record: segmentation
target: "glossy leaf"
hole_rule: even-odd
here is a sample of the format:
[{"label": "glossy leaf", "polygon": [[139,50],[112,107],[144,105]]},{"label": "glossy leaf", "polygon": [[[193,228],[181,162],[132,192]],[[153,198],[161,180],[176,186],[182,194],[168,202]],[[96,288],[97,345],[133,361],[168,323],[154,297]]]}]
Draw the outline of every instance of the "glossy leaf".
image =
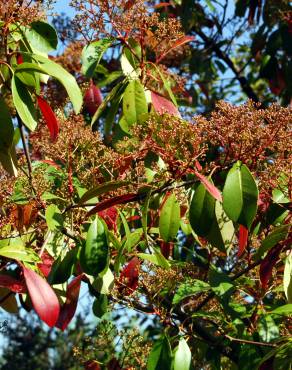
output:
[{"label": "glossy leaf", "polygon": [[28,129],[32,131],[36,129],[37,123],[37,117],[35,108],[30,94],[28,90],[24,84],[18,79],[15,74],[12,78],[11,86],[12,90],[13,101],[16,109],[22,121]]},{"label": "glossy leaf", "polygon": [[239,241],[238,257],[242,257],[241,256],[244,252],[246,248],[248,240],[248,230],[245,226],[241,225],[239,227]]},{"label": "glossy leaf", "polygon": [[98,197],[98,196],[120,188],[129,184],[129,182],[125,181],[109,181],[111,182],[106,182],[98,185],[89,190],[84,193],[79,201],[79,204],[83,204],[93,198]]},{"label": "glossy leaf", "polygon": [[261,245],[256,254],[256,255],[259,259],[262,256],[273,247],[281,241],[286,239],[285,238],[287,237],[290,227],[290,225],[283,225],[273,229],[271,233],[263,240]]},{"label": "glossy leaf", "polygon": [[172,357],[172,353],[168,338],[165,336],[155,342],[153,347],[149,355],[147,363],[147,370],[170,370],[171,368]]},{"label": "glossy leaf", "polygon": [[200,184],[195,191],[190,204],[189,217],[190,223],[192,227],[196,234],[202,237],[206,237],[211,230],[212,224],[214,220],[215,216],[215,200],[206,189],[204,185]]},{"label": "glossy leaf", "polygon": [[156,63],[158,63],[169,53],[175,49],[181,46],[194,40],[194,36],[183,36],[174,42],[169,49],[156,58]]},{"label": "glossy leaf", "polygon": [[54,291],[47,282],[47,281],[40,277],[37,273],[30,269],[23,266],[22,268],[27,288],[34,308],[36,312],[39,316],[41,320],[45,322],[49,327],[53,327],[56,323],[59,316],[60,308],[59,302],[57,297]]},{"label": "glossy leaf", "polygon": [[290,252],[286,259],[285,264],[283,280],[284,291],[288,302],[292,304],[292,253]]},{"label": "glossy leaf", "polygon": [[282,245],[277,245],[270,249],[266,256],[263,260],[260,265],[260,272],[259,270],[260,279],[263,289],[267,289],[268,283],[272,274],[273,267],[275,266],[278,260],[279,256],[280,253],[283,247]]},{"label": "glossy leaf", "polygon": [[96,41],[95,41],[84,47],[81,57],[82,65],[82,73],[87,77],[92,77],[96,68],[100,61],[105,51],[109,48],[113,41],[113,39],[111,38],[103,38],[103,39]]},{"label": "glossy leaf", "polygon": [[54,262],[54,258],[49,254],[45,251],[44,252],[41,256],[41,263],[40,261],[37,265],[39,269],[47,279],[48,275],[49,276],[52,266]]},{"label": "glossy leaf", "polygon": [[95,316],[99,318],[101,318],[107,311],[108,303],[108,299],[106,295],[102,294],[101,293],[99,297],[95,299],[92,309]]},{"label": "glossy leaf", "polygon": [[33,262],[39,261],[39,257],[32,249],[26,248],[20,245],[19,246],[15,245],[11,245],[4,247],[0,248],[0,256],[13,259],[20,261]]},{"label": "glossy leaf", "polygon": [[30,28],[26,28],[25,36],[30,44],[32,48],[44,53],[57,49],[58,39],[57,34],[55,29],[49,24],[43,21],[35,21],[30,24]]},{"label": "glossy leaf", "polygon": [[226,213],[231,220],[240,224],[250,229],[251,226],[257,212],[258,190],[255,180],[247,167],[239,162],[237,162],[228,173],[223,191],[223,207]]},{"label": "glossy leaf", "polygon": [[43,73],[48,75],[56,79],[64,86],[73,105],[74,110],[77,115],[80,112],[83,101],[82,95],[78,85],[74,77],[69,73],[60,65],[49,59],[39,55],[33,54],[30,57],[38,63],[25,63],[21,64],[16,68],[15,73],[21,72],[25,70],[31,70]]},{"label": "glossy leaf", "polygon": [[81,273],[80,275],[74,278],[67,287],[66,294],[66,300],[64,304],[62,305],[59,316],[57,321],[56,326],[57,327],[63,331],[67,328],[68,325],[71,321],[74,316],[77,306],[79,295],[80,290],[81,282],[83,276]]},{"label": "glossy leaf", "polygon": [[123,269],[121,272],[119,280],[119,291],[124,295],[129,295],[131,294],[137,289],[138,285],[138,281],[140,266],[140,262],[138,258],[134,256]]},{"label": "glossy leaf", "polygon": [[173,240],[176,236],[180,226],[180,207],[178,202],[174,193],[173,192],[166,200],[161,210],[160,214],[159,223],[159,227],[160,235],[165,242]]},{"label": "glossy leaf", "polygon": [[288,304],[278,307],[269,313],[272,313],[270,314],[283,315],[291,315],[292,313],[292,304]]},{"label": "glossy leaf", "polygon": [[200,181],[209,193],[217,200],[221,202],[222,202],[222,196],[219,190],[214,185],[210,180],[201,174],[199,172],[195,171],[196,176],[198,177]]},{"label": "glossy leaf", "polygon": [[81,266],[84,272],[90,275],[96,276],[96,275],[104,270],[107,264],[108,258],[108,247],[106,231],[104,223],[97,217],[96,217],[89,227],[87,235],[86,242],[82,247],[80,254],[80,260]]},{"label": "glossy leaf", "polygon": [[124,93],[123,100],[123,113],[126,120],[129,126],[130,126],[138,122],[142,115],[148,113],[148,108],[147,104],[143,85],[137,80],[132,80],[128,85]]},{"label": "glossy leaf", "polygon": [[173,370],[189,370],[190,368],[192,355],[189,347],[185,339],[183,338],[184,337],[180,338],[179,343],[175,350],[174,351]]},{"label": "glossy leaf", "polygon": [[207,291],[211,289],[210,285],[207,283],[203,281],[196,279],[192,279],[187,281],[180,284],[173,298],[173,304],[178,304],[182,300],[187,297],[194,295],[198,293]]},{"label": "glossy leaf", "polygon": [[63,225],[64,220],[62,215],[59,209],[55,204],[52,204],[48,206],[45,212],[45,216],[48,227],[51,231],[53,231],[61,228]]},{"label": "glossy leaf", "polygon": [[17,293],[26,293],[27,291],[27,289],[24,281],[16,279],[13,277],[7,274],[1,273],[0,276],[0,287],[7,288],[11,291]]},{"label": "glossy leaf", "polygon": [[152,91],[151,92],[151,100],[154,108],[157,113],[161,114],[168,113],[168,114],[173,115],[177,117],[181,117],[181,116],[177,108],[171,101],[160,95]]},{"label": "glossy leaf", "polygon": [[70,277],[73,273],[76,261],[77,261],[77,257],[78,249],[79,248],[75,247],[68,252],[62,260],[59,258],[56,260],[52,267],[48,280],[51,284],[62,284],[66,282]]},{"label": "glossy leaf", "polygon": [[51,139],[54,142],[57,138],[59,131],[59,123],[55,115],[55,114],[50,106],[46,101],[46,100],[39,96],[37,98],[38,105],[42,113],[45,122],[48,128],[50,133]]}]

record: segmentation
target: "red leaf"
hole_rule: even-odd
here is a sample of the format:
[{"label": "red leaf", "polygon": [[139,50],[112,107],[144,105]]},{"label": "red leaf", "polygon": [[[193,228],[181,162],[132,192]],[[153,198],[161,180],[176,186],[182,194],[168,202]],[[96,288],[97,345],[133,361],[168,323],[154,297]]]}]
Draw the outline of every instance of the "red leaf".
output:
[{"label": "red leaf", "polygon": [[268,251],[268,252],[266,256],[261,263],[260,267],[259,276],[260,274],[260,279],[263,289],[266,289],[272,273],[273,268],[276,264],[278,260],[279,256],[280,253],[283,247],[282,245],[278,244]]},{"label": "red leaf", "polygon": [[21,54],[17,54],[17,64],[22,64],[23,62],[23,56]]},{"label": "red leaf", "polygon": [[56,326],[57,327],[63,331],[65,330],[72,319],[75,313],[77,306],[82,278],[84,274],[80,274],[68,285],[66,293],[66,301],[64,305],[62,306]]},{"label": "red leaf", "polygon": [[38,96],[37,99],[38,104],[41,111],[44,119],[50,132],[51,140],[54,141],[56,140],[59,132],[59,124],[55,115],[51,107],[50,106],[42,97]]},{"label": "red leaf", "polygon": [[245,226],[241,225],[239,227],[239,248],[237,256],[240,257],[244,252],[247,245],[248,237],[248,230]]},{"label": "red leaf", "polygon": [[125,295],[129,295],[131,294],[137,289],[138,285],[138,280],[140,263],[139,258],[135,257],[131,259],[131,260],[123,269],[120,276],[119,283],[120,284],[119,291],[123,293]]},{"label": "red leaf", "polygon": [[170,255],[173,248],[173,242],[167,242],[161,241],[160,244],[160,249],[163,256],[167,259],[168,259]]},{"label": "red leaf", "polygon": [[0,287],[7,288],[13,292],[18,293],[26,293],[27,291],[27,289],[24,281],[20,281],[14,278],[9,275],[3,274],[1,274],[0,277]]},{"label": "red leaf", "polygon": [[107,209],[99,212],[98,213],[98,214],[106,223],[109,229],[109,230],[113,230],[117,231],[117,225],[116,225],[118,214],[116,207],[111,207]]},{"label": "red leaf", "polygon": [[97,361],[93,360],[89,360],[85,362],[84,365],[85,370],[99,370],[101,369],[99,363]]},{"label": "red leaf", "polygon": [[51,270],[52,266],[54,262],[54,258],[45,251],[41,256],[42,262],[38,263],[37,265],[39,269],[43,274],[47,278]]},{"label": "red leaf", "polygon": [[151,98],[153,106],[156,112],[160,114],[167,113],[178,117],[182,117],[181,116],[177,108],[172,102],[160,95],[152,91],[151,92]]},{"label": "red leaf", "polygon": [[91,81],[90,86],[86,92],[85,91],[84,100],[84,106],[87,112],[88,112],[92,117],[102,102],[103,100],[100,90],[100,89],[95,86],[92,80]]},{"label": "red leaf", "polygon": [[91,210],[87,213],[87,217],[88,217],[94,214],[102,211],[115,205],[120,204],[124,204],[129,202],[136,201],[140,199],[139,195],[134,193],[130,193],[132,194],[127,194],[114,197],[100,202]]},{"label": "red leaf", "polygon": [[222,202],[222,196],[220,192],[206,177],[199,173],[195,171],[196,176],[198,177],[200,181],[204,186],[209,193],[217,200],[221,202]]},{"label": "red leaf", "polygon": [[156,59],[156,63],[158,63],[171,51],[189,42],[193,41],[195,37],[193,36],[184,36],[179,39],[166,51],[162,54]]},{"label": "red leaf", "polygon": [[60,308],[59,302],[57,297],[54,291],[48,283],[39,275],[35,272],[23,266],[22,267],[27,288],[34,308],[36,312],[39,316],[41,320],[45,322],[49,327],[53,327],[56,323],[59,316]]}]

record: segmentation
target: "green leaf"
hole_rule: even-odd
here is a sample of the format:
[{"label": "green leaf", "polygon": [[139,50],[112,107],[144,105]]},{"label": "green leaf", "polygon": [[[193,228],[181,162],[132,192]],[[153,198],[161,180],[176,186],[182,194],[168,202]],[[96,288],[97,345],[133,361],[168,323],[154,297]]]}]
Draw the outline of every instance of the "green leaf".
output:
[{"label": "green leaf", "polygon": [[208,235],[211,230],[212,225],[215,218],[215,200],[213,196],[208,192],[203,184],[200,184],[195,191],[191,201],[189,212],[189,217],[190,223],[193,229],[198,236],[205,237]]},{"label": "green leaf", "polygon": [[124,246],[127,250],[129,252],[131,252],[134,247],[138,244],[142,236],[143,232],[143,230],[141,229],[136,229],[134,232],[130,233],[130,235],[126,237],[125,243]]},{"label": "green leaf", "polygon": [[62,215],[59,209],[56,204],[52,204],[48,206],[45,212],[45,216],[46,220],[49,230],[53,231],[59,229],[63,227],[64,220]]},{"label": "green leaf", "polygon": [[13,102],[18,113],[22,121],[26,126],[26,127],[32,131],[36,129],[37,123],[37,117],[35,108],[30,94],[25,85],[14,75],[12,78],[11,85],[12,90]]},{"label": "green leaf", "polygon": [[171,368],[171,364],[172,354],[171,349],[168,338],[165,336],[155,342],[153,347],[149,355],[147,363],[147,370],[170,370]]},{"label": "green leaf", "polygon": [[279,329],[272,317],[269,315],[265,315],[261,317],[260,318],[258,322],[257,329],[257,330],[261,340],[265,342],[270,342],[275,339],[279,337]]},{"label": "green leaf", "polygon": [[292,313],[292,304],[288,304],[278,307],[272,311],[271,310],[270,314],[283,315],[291,315]]},{"label": "green leaf", "polygon": [[80,205],[83,204],[89,200],[102,194],[118,189],[129,184],[129,182],[125,181],[112,181],[100,184],[93,188],[85,192],[82,196],[78,204]]},{"label": "green leaf", "polygon": [[265,253],[282,240],[283,240],[287,237],[290,226],[291,225],[281,225],[283,226],[276,227],[263,241],[260,247],[257,251],[256,254],[256,258],[258,258],[262,257]]},{"label": "green leaf", "polygon": [[95,41],[84,47],[82,53],[81,57],[82,65],[82,73],[86,75],[85,76],[89,78],[93,76],[94,72],[102,57],[105,51],[109,48],[112,43],[114,39],[112,38],[106,38],[96,41]]},{"label": "green leaf", "polygon": [[102,276],[98,276],[92,284],[95,290],[102,294],[109,294],[114,285],[114,276],[109,267]]},{"label": "green leaf", "polygon": [[66,282],[70,277],[73,274],[75,265],[77,258],[78,248],[75,247],[68,252],[62,260],[59,258],[55,261],[48,277],[48,280],[50,284],[62,284]]},{"label": "green leaf", "polygon": [[167,91],[170,98],[173,104],[177,107],[178,105],[175,97],[173,93],[170,85],[166,78],[165,78],[163,74],[160,70],[156,65],[157,64],[151,64],[151,66],[154,66],[156,71],[160,77],[163,83],[164,87]]},{"label": "green leaf", "polygon": [[97,298],[96,298],[93,304],[92,308],[93,312],[96,317],[101,318],[107,311],[108,303],[108,299],[106,295],[102,294]]},{"label": "green leaf", "polygon": [[189,347],[185,339],[181,337],[178,345],[174,351],[174,353],[173,370],[189,370],[190,368],[192,355]]},{"label": "green leaf", "polygon": [[86,243],[83,244],[80,254],[80,263],[83,271],[88,274],[95,276],[101,272],[106,268],[108,260],[108,256],[109,252],[106,231],[105,225],[97,216],[89,227],[87,234]]},{"label": "green leaf", "polygon": [[26,28],[25,32],[25,36],[32,48],[44,53],[51,51],[56,49],[58,44],[58,39],[56,31],[51,25],[43,21],[35,21],[30,24],[30,28]]},{"label": "green leaf", "polygon": [[91,125],[93,125],[100,117],[104,111],[107,106],[108,103],[113,99],[122,94],[126,86],[124,80],[115,85],[115,86],[102,102],[94,114],[91,121]]},{"label": "green leaf", "polygon": [[0,248],[0,256],[26,262],[34,262],[41,261],[39,257],[32,249],[26,248],[21,245],[17,246],[18,245],[11,245]]},{"label": "green leaf", "polygon": [[130,126],[138,122],[142,115],[148,113],[148,107],[145,94],[143,85],[141,84],[139,80],[132,80],[128,85],[125,91],[123,98],[123,114],[127,122]]},{"label": "green leaf", "polygon": [[204,292],[210,290],[211,288],[209,284],[203,281],[197,279],[193,279],[185,282],[179,285],[179,287],[173,298],[173,304],[177,304],[182,300],[187,297],[191,296],[204,291]]},{"label": "green leaf", "polygon": [[137,69],[136,71],[135,69],[131,63],[129,61],[126,55],[123,53],[121,57],[121,65],[123,73],[123,74],[131,80],[137,80],[139,77],[140,71]]},{"label": "green leaf", "polygon": [[249,229],[251,226],[257,211],[258,189],[254,179],[247,166],[243,165],[238,161],[229,171],[226,179],[223,191],[223,207],[226,213],[231,220],[245,226]]},{"label": "green leaf", "polygon": [[173,240],[176,236],[180,226],[180,207],[178,202],[174,193],[168,197],[163,206],[160,213],[159,223],[159,227],[160,235],[165,242]]},{"label": "green leaf", "polygon": [[215,269],[215,267],[211,267],[209,273],[209,281],[212,288],[212,289],[216,295],[221,296],[227,296],[231,294],[234,291],[235,287],[233,281],[226,274]]},{"label": "green leaf", "polygon": [[223,209],[222,204],[218,201],[216,201],[215,208],[215,217],[210,231],[207,237],[208,241],[214,246],[218,248],[220,251],[225,252],[227,248],[232,246],[233,238],[234,240],[235,230],[232,221],[228,218]]},{"label": "green leaf", "polygon": [[283,280],[284,291],[288,302],[292,304],[292,254],[290,251],[290,253],[287,257],[285,263],[284,273]]},{"label": "green leaf", "polygon": [[82,106],[83,100],[82,94],[76,81],[74,77],[62,67],[58,64],[47,58],[36,54],[31,54],[32,59],[34,59],[38,64],[30,63],[23,63],[17,66],[15,73],[21,72],[27,70],[31,70],[43,73],[48,75],[56,79],[64,86],[73,105],[74,110],[77,115],[80,111]]},{"label": "green leaf", "polygon": [[170,268],[170,264],[168,260],[164,257],[158,249],[154,248],[154,254],[139,253],[136,255],[142,259],[147,260],[152,263],[163,268],[168,269]]}]

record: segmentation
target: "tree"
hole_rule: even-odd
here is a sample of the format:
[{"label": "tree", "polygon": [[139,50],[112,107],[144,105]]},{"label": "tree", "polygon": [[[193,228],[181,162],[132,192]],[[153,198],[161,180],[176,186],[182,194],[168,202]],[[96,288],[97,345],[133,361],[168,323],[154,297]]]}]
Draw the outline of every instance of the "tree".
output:
[{"label": "tree", "polygon": [[[45,19],[40,2],[27,3],[14,0],[7,5],[0,5],[1,22],[1,111],[3,119],[0,126],[1,200],[0,281],[2,307],[15,312],[17,308],[16,294],[23,308],[32,308],[48,326],[66,330],[76,311],[81,282],[87,284],[89,293],[95,298],[92,309],[97,318],[119,305],[133,309],[147,317],[155,317],[156,335],[150,334],[153,344],[149,354],[144,346],[148,364],[124,362],[129,348],[118,358],[114,355],[87,359],[87,368],[197,369],[201,368],[284,369],[291,367],[291,227],[291,109],[284,106],[290,103],[291,91],[288,78],[291,61],[290,5],[285,1],[275,7],[276,2],[237,1],[234,20],[227,19],[228,1],[221,9],[215,1],[206,1],[210,10],[203,9],[202,2],[171,1],[167,3],[117,0],[71,1],[77,12],[75,24],[79,36],[57,57],[47,55],[57,47],[57,32]],[[233,41],[241,36],[241,16],[246,23],[244,8],[249,6],[248,23],[252,23],[258,14],[259,29],[251,28],[252,44],[246,41],[240,50],[233,49]],[[236,89],[240,100],[250,97],[246,103],[237,106],[218,100]],[[226,67],[232,71],[232,83],[218,86],[213,82],[225,73]],[[55,24],[65,43],[66,23],[59,19]],[[132,345],[142,359],[144,341]],[[203,98],[193,99],[196,95],[193,80],[203,92]],[[194,105],[205,114],[191,118]],[[283,105],[269,104],[276,95]],[[226,33],[227,25],[232,25],[231,34]]]}]

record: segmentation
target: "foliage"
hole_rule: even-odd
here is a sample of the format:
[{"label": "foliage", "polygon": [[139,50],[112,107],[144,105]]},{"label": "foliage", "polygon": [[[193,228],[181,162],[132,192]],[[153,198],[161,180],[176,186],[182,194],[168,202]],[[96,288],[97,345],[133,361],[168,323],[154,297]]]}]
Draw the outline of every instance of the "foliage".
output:
[{"label": "foliage", "polygon": [[[22,308],[34,310],[47,325],[65,330],[74,316],[79,298],[81,282],[87,284],[89,293],[94,297],[93,313],[100,318],[119,304],[159,319],[151,351],[137,333],[129,333],[119,356],[111,352],[95,353],[92,343],[95,358],[79,353],[87,368],[137,368],[158,369],[199,368],[288,368],[291,355],[291,198],[292,192],[291,169],[292,152],[291,129],[292,113],[290,107],[291,89],[287,77],[291,68],[291,8],[285,0],[275,8],[275,2],[248,2],[249,14],[245,19],[246,1],[236,1],[235,23],[226,18],[227,1],[221,14],[216,1],[205,1],[210,10],[205,11],[200,2],[178,1],[163,3],[119,0],[71,1],[77,12],[75,23],[80,38],[55,58],[47,54],[57,48],[57,32],[46,20],[37,1],[31,4],[33,11],[29,13],[28,3],[12,0],[11,6],[1,7],[1,95],[0,108],[2,112],[0,150],[1,174],[0,207],[1,307],[13,313],[18,311],[17,295]],[[235,59],[223,28],[233,24],[231,41],[242,34],[237,30],[240,18],[252,25],[256,13],[261,20],[251,46],[244,45]],[[217,99],[232,93],[234,83],[222,86],[224,94],[212,83],[220,76],[215,65],[223,72],[229,67],[241,87],[240,101],[246,95],[251,99],[238,107]],[[100,334],[108,350],[115,340],[111,331]],[[193,83],[197,73],[200,77],[197,83],[205,97],[192,100],[196,95]],[[273,95],[266,90],[267,82],[282,106],[271,102]],[[212,112],[190,118],[194,105],[202,112]],[[128,361],[128,352],[134,355],[134,361]],[[13,11],[19,5],[19,17]]]}]

